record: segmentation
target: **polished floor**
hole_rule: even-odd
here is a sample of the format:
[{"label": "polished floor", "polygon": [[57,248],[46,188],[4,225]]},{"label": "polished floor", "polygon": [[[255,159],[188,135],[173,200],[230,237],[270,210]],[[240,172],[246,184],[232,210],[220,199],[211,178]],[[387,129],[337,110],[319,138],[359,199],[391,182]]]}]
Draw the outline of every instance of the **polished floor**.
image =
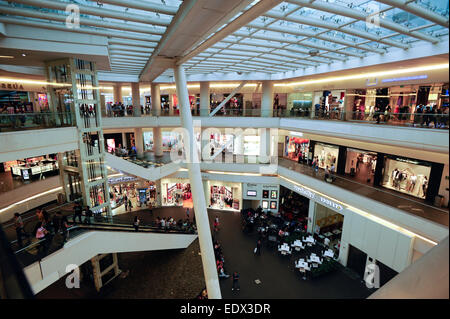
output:
[{"label": "polished floor", "polygon": [[[220,230],[214,237],[221,243],[225,257],[225,270],[229,273],[237,270],[240,274],[240,291],[232,292],[231,287],[232,283],[231,278],[220,280],[222,297],[228,299],[266,299],[270,298],[281,299],[330,298],[367,298],[371,293],[362,282],[348,270],[338,270],[323,277],[304,281],[294,266],[295,254],[289,258],[280,257],[275,247],[264,246],[261,256],[254,256],[253,251],[256,241],[255,235],[243,234],[241,227],[241,218],[239,213],[209,210],[210,222],[218,215],[220,222]],[[176,298],[189,299],[194,298],[205,287],[198,243],[197,240],[185,250],[174,250],[127,253],[119,254],[119,266],[126,276],[117,278],[98,294],[89,280],[83,281],[80,289],[66,289],[63,279],[38,294],[36,298]],[[139,215],[144,224],[151,223],[156,216],[178,218],[186,218],[184,208],[164,208],[154,209],[151,214],[148,210],[126,214],[131,220],[134,215]],[[255,283],[258,278],[262,283]]]}]

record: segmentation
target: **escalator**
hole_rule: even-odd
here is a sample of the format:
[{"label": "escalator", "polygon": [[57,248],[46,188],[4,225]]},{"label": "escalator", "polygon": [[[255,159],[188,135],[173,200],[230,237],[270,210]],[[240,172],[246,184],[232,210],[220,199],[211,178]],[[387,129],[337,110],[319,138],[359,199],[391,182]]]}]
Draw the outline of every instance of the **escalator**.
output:
[{"label": "escalator", "polygon": [[132,175],[138,177],[148,180],[154,181],[163,178],[176,172],[181,168],[180,164],[168,161],[164,162],[153,162],[123,157],[123,158],[107,153],[105,153],[106,164],[115,170],[120,171],[128,175]]},{"label": "escalator", "polygon": [[44,289],[67,274],[67,266],[72,265],[80,266],[97,255],[105,254],[173,249],[185,249],[197,238],[195,226],[166,229],[161,229],[154,225],[142,225],[137,231],[129,220],[114,218],[103,218],[103,220],[97,220],[89,224],[75,224],[71,222],[68,232],[68,240],[64,243],[62,233],[52,234],[47,240],[34,240],[25,247],[15,250],[16,266],[22,269],[32,289],[35,294]]}]

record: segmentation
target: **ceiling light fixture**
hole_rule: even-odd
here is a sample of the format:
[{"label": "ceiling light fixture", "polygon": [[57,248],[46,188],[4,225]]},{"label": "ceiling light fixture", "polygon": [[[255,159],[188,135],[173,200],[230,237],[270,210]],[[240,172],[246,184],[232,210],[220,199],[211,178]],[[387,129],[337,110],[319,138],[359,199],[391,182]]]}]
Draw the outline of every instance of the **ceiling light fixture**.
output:
[{"label": "ceiling light fixture", "polygon": [[10,59],[14,58],[14,56],[0,55],[0,58],[5,58]]}]

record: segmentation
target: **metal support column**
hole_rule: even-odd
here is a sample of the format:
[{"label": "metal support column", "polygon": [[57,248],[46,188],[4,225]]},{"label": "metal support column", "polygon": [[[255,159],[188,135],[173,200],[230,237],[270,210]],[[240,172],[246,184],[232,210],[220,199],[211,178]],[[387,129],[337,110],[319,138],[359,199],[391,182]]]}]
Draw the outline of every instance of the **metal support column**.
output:
[{"label": "metal support column", "polygon": [[179,101],[181,122],[182,126],[187,132],[185,143],[186,158],[189,178],[193,196],[193,201],[198,231],[198,236],[206,285],[209,298],[214,299],[221,299],[221,294],[216,266],[215,257],[212,242],[211,232],[206,205],[202,179],[201,175],[197,149],[196,148],[192,116],[190,106],[185,72],[182,65],[178,65],[174,67],[174,72],[178,97]]}]

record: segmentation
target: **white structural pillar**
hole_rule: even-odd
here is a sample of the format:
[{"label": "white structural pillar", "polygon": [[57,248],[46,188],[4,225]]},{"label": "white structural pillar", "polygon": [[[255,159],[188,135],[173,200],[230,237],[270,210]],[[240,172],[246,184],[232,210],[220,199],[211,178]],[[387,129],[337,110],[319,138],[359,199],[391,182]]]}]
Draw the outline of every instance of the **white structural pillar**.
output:
[{"label": "white structural pillar", "polygon": [[122,84],[120,83],[116,83],[113,87],[113,101],[114,103],[123,102],[122,91]]},{"label": "white structural pillar", "polygon": [[135,128],[134,130],[135,144],[138,158],[142,158],[144,154],[143,132],[142,129],[142,128]]},{"label": "white structural pillar", "polygon": [[155,116],[160,116],[161,114],[161,102],[160,91],[160,87],[158,84],[154,83],[152,83],[151,86],[151,95],[152,115]]},{"label": "white structural pillar", "polygon": [[133,108],[133,116],[140,117],[142,112],[141,113],[140,94],[140,89],[139,82],[132,82],[131,85],[132,102]]},{"label": "white structural pillar", "polygon": [[210,87],[209,82],[204,81],[200,81],[200,116],[208,116],[210,112]]},{"label": "white structural pillar", "polygon": [[154,127],[153,130],[153,149],[155,156],[163,156],[163,148],[162,135],[161,128],[159,127]]},{"label": "white structural pillar", "polygon": [[206,205],[205,197],[198,156],[198,152],[196,147],[192,116],[190,106],[185,72],[182,65],[178,65],[174,67],[177,95],[179,100],[181,124],[186,131],[188,136],[185,137],[185,147],[187,165],[189,178],[193,196],[193,201],[196,219],[200,249],[207,291],[209,299],[221,299],[221,294],[216,266],[215,257],[213,249],[211,232]]},{"label": "white structural pillar", "polygon": [[128,148],[126,137],[126,133],[124,132],[122,132],[122,147]]},{"label": "white structural pillar", "polygon": [[201,150],[202,158],[203,160],[208,159],[209,159],[210,153],[210,135],[207,129],[203,128],[201,130]]},{"label": "white structural pillar", "polygon": [[272,81],[267,80],[262,82],[262,91],[261,112],[261,116],[264,117],[272,117],[273,115],[273,106],[274,90],[274,86]]},{"label": "white structural pillar", "polygon": [[315,212],[316,204],[314,201],[310,200],[309,202],[308,219],[307,228],[307,232],[312,234],[314,232],[315,216]]},{"label": "white structural pillar", "polygon": [[269,162],[269,158],[271,153],[270,148],[271,144],[271,140],[270,129],[268,128],[261,128],[259,129],[258,129],[260,140],[260,148],[259,150],[260,162],[266,163]]}]

